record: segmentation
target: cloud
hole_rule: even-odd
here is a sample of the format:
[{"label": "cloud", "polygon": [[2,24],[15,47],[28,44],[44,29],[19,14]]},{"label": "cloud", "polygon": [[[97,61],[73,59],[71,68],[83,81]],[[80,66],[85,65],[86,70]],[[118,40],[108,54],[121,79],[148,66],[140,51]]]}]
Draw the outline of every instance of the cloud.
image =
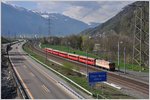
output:
[{"label": "cloud", "polygon": [[101,6],[96,2],[98,1],[73,1],[71,2],[67,2],[69,3],[73,6],[78,6],[86,8],[95,9],[97,9]]},{"label": "cloud", "polygon": [[53,13],[53,12],[57,13],[61,13],[67,8],[69,7],[67,6],[71,6],[66,4],[65,4],[58,1],[37,1],[36,4],[37,2],[37,7],[38,8],[34,9],[42,12],[46,12],[44,11],[49,12]]},{"label": "cloud", "polygon": [[[36,5],[36,7],[32,10],[37,10],[41,12],[59,13],[63,14],[70,17],[80,20],[86,23],[95,22],[101,23],[104,22],[114,16],[125,6],[133,2],[134,1],[34,1]],[[28,2],[30,2],[29,0]]]},{"label": "cloud", "polygon": [[130,1],[103,1],[85,1],[87,2],[81,1],[83,2],[72,2],[71,4],[72,6],[63,12],[63,14],[77,19],[83,21],[87,23],[94,22],[96,22],[101,23],[106,21],[117,14],[122,8],[128,4],[133,3]]}]

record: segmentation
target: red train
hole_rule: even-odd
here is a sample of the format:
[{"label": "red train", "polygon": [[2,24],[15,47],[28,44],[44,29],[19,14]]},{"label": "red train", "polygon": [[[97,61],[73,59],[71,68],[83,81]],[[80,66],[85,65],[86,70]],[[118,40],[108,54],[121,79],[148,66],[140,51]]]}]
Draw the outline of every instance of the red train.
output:
[{"label": "red train", "polygon": [[73,61],[78,61],[79,59],[79,55],[68,53],[68,59],[75,60]]},{"label": "red train", "polygon": [[49,48],[44,48],[44,52],[45,51],[52,54],[62,57],[68,59],[80,62],[90,65],[91,65],[103,68],[113,71],[115,70],[115,63],[110,62],[108,61],[97,59],[84,56],[82,56],[75,54],[64,52],[57,50],[56,50]]}]

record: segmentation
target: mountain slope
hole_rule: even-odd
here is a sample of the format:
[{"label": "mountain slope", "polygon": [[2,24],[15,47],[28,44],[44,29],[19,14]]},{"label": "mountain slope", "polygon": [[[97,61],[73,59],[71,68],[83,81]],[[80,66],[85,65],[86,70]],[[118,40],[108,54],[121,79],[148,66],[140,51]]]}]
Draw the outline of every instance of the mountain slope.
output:
[{"label": "mountain slope", "polygon": [[[101,36],[98,34],[108,34],[112,32],[115,32],[117,34],[129,36],[133,35],[134,29],[134,21],[135,23],[134,14],[135,8],[131,6],[125,6],[127,7],[123,7],[125,8],[115,16],[113,17],[109,20],[102,24],[101,24],[98,26],[89,30],[90,31],[85,31],[85,30],[80,33],[83,34],[88,34],[94,36]],[[146,9],[144,13],[146,17],[143,19],[147,22],[149,22],[149,17],[148,19],[149,13],[149,4],[147,1],[146,3],[146,7],[145,7]],[[141,1],[133,3],[133,5],[143,6],[145,3],[145,2]],[[147,24],[145,29],[148,33],[148,26]]]},{"label": "mountain slope", "polygon": [[2,35],[7,35],[5,36],[12,35],[10,36],[26,34],[26,36],[34,36],[34,34],[43,35],[48,35],[48,21],[46,17],[46,16],[50,15],[50,28],[51,34],[49,35],[68,35],[74,33],[78,33],[83,30],[89,27],[88,25],[80,21],[74,19],[67,16],[66,16],[59,14],[54,13],[48,14],[46,12],[44,17],[44,13],[33,12],[33,11],[25,9],[26,8],[16,7],[8,4],[2,3],[1,2],[2,14],[1,18],[2,22],[1,21],[2,29]]}]

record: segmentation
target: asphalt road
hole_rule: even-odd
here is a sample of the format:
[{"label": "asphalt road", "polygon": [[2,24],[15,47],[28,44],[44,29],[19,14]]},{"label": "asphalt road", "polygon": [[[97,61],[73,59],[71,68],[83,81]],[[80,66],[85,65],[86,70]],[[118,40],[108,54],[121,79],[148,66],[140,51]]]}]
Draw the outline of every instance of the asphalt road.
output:
[{"label": "asphalt road", "polygon": [[61,79],[53,73],[48,70],[38,63],[32,59],[27,55],[26,54],[22,49],[22,45],[23,43],[19,44],[21,45],[16,44],[12,46],[12,50],[10,51],[9,52],[9,56],[13,65],[13,66],[15,70],[18,75],[18,76],[22,82],[26,90],[31,98],[32,99],[73,99],[78,97],[74,95],[74,94],[62,86],[59,82],[65,83],[61,81],[63,80]]}]

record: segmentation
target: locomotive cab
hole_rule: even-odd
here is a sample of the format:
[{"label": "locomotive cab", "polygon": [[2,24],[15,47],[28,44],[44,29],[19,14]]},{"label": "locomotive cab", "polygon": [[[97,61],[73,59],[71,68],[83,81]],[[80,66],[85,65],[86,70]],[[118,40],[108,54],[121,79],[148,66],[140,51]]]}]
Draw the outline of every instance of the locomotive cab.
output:
[{"label": "locomotive cab", "polygon": [[113,62],[109,63],[109,66],[111,71],[115,71],[115,63],[111,63]]}]

